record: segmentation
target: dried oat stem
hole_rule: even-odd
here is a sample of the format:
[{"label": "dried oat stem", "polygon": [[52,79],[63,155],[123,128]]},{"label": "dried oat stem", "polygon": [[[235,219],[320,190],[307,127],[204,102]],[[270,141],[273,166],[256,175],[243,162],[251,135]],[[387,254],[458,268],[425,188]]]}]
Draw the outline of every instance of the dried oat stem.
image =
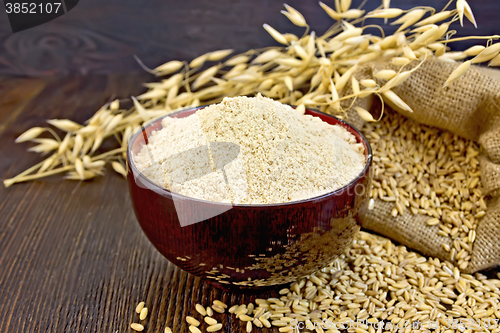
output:
[{"label": "dried oat stem", "polygon": [[[4,185],[7,187],[15,183],[22,182],[24,182],[41,178],[46,177],[67,171],[70,171],[75,169],[75,165],[67,165],[69,166],[62,167],[58,169],[55,169],[38,174],[35,174],[12,178],[13,179],[4,180]],[[27,169],[25,172],[28,171]]]},{"label": "dried oat stem", "polygon": [[449,39],[444,41],[442,41],[447,43],[449,42],[453,42],[469,40],[485,40],[483,39],[489,40],[496,39],[500,39],[500,35],[494,35],[490,36],[466,36],[457,38]]}]

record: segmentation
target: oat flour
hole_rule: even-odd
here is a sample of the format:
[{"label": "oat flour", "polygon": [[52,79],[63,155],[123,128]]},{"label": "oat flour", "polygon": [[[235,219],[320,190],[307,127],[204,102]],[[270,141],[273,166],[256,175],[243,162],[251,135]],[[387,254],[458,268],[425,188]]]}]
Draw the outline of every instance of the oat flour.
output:
[{"label": "oat flour", "polygon": [[263,204],[289,202],[317,196],[338,189],[353,180],[362,170],[365,164],[364,149],[349,132],[340,126],[330,125],[315,117],[298,113],[291,107],[258,95],[254,98],[246,97],[225,98],[222,102],[205,108],[186,118],[166,118],[162,120],[162,129],[151,134],[148,142],[134,158],[137,167],[144,175],[155,183],[172,191],[188,196],[212,201],[242,204]]}]

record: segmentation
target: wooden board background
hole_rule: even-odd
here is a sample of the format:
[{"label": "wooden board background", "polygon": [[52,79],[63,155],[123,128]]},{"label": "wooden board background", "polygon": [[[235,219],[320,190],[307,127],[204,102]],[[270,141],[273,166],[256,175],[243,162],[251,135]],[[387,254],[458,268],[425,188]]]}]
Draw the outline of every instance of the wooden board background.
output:
[{"label": "wooden board background", "polygon": [[[140,229],[132,210],[126,182],[109,169],[106,177],[83,183],[62,181],[59,176],[29,183],[16,185],[8,189],[0,187],[0,332],[130,332],[129,324],[138,319],[133,310],[138,301],[146,301],[151,313],[146,326],[146,332],[162,332],[166,324],[179,332],[187,332],[187,326],[182,318],[193,313],[194,303],[210,304],[213,299],[221,299],[231,304],[251,301],[255,296],[224,293],[174,267],[153,248]],[[161,1],[157,0],[82,0],[72,11],[50,23],[12,35],[5,11],[0,10],[0,171],[3,179],[11,177],[39,161],[41,157],[25,150],[30,144],[15,145],[13,139],[30,127],[43,125],[48,118],[69,118],[80,122],[86,120],[104,103],[113,97],[125,98],[143,91],[141,84],[153,78],[143,72],[131,56],[136,53],[148,66],[153,67],[171,59],[191,59],[204,52],[225,48],[234,48],[241,51],[270,45],[274,42],[262,28],[262,23],[268,23],[281,31],[301,32],[279,13],[282,8],[282,0]],[[458,35],[471,34],[488,35],[498,31],[496,18],[500,10],[500,0],[471,1],[479,25],[476,31],[468,22]],[[292,0],[288,3],[303,12],[313,28],[320,33],[332,22],[315,1]],[[407,8],[419,4],[432,4],[439,8],[447,1],[392,0],[393,6]],[[228,316],[219,317],[224,324],[224,332],[245,331],[239,322]],[[368,0],[366,8],[373,8],[380,4],[378,0]],[[462,49],[471,43],[463,43],[458,47]]]},{"label": "wooden board background", "polygon": [[[81,0],[73,10],[51,22],[28,30],[12,34],[5,11],[0,10],[0,75],[27,75],[34,76],[58,74],[122,73],[142,71],[132,56],[136,55],[152,68],[171,59],[191,59],[203,53],[219,49],[232,48],[240,51],[272,45],[274,41],[261,26],[266,22],[280,31],[301,34],[303,30],[294,26],[280,12],[283,7],[283,0],[192,0],[172,1],[150,0]],[[458,35],[489,35],[498,32],[497,14],[500,10],[500,1],[495,0],[470,1],[479,25],[477,30],[468,21],[462,30],[457,23]],[[325,31],[332,21],[314,0],[289,0],[289,4],[303,13],[313,29],[319,33]],[[392,0],[392,6],[406,9],[419,5],[430,5],[441,9],[448,0]],[[372,9],[380,5],[380,0],[367,0],[365,9]],[[470,41],[455,45],[460,49],[472,44]],[[362,1],[353,0],[353,6],[358,6]],[[333,7],[334,1],[324,1]]]}]

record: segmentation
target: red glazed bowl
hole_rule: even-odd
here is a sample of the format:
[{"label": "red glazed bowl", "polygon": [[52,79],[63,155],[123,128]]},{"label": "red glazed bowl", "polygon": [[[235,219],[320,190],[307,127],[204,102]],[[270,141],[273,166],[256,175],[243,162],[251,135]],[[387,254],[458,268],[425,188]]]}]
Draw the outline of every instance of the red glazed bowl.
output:
[{"label": "red glazed bowl", "polygon": [[[368,142],[360,132],[342,120],[318,111],[307,110],[306,114],[316,116],[328,123],[342,126],[355,136],[365,147],[366,164],[362,172],[346,186],[333,192],[304,200],[278,204],[246,205],[213,202],[192,198],[172,192],[153,183],[138,171],[131,156],[137,154],[153,130],[161,130],[161,119],[157,119],[130,137],[127,154],[129,189],[136,216],[145,234],[162,255],[182,269],[190,273],[207,279],[218,287],[231,290],[254,289],[289,283],[326,266],[344,251],[360,228],[357,217],[365,212],[368,204],[371,181],[372,152]],[[177,111],[169,117],[187,117],[202,107]],[[186,225],[189,220],[200,222]]]}]

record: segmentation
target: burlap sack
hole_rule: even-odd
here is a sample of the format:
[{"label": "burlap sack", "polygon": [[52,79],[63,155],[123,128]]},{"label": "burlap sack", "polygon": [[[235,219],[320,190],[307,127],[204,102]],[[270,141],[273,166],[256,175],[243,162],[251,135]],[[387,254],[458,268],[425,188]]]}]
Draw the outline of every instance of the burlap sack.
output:
[{"label": "burlap sack", "polygon": [[[407,81],[392,90],[399,96],[413,109],[414,113],[400,112],[404,116],[424,124],[447,130],[479,143],[482,151],[480,158],[481,182],[488,196],[487,200],[488,208],[486,215],[481,219],[476,230],[476,239],[473,246],[471,261],[465,271],[474,272],[500,264],[500,91],[500,82],[482,68],[472,66],[464,76],[447,87],[442,89],[443,84],[458,64],[428,59]],[[363,217],[361,223],[364,228],[377,232],[426,255],[448,260],[449,253],[444,250],[442,244],[446,243],[452,247],[450,239],[438,235],[439,226],[427,226],[428,216],[414,215],[407,210],[405,214],[393,218],[390,214],[394,204],[376,200],[374,208]],[[357,79],[373,78],[373,73],[381,69],[393,68],[388,63],[374,63],[362,67],[355,75]],[[348,121],[359,127],[363,127],[363,122],[355,112],[349,111]],[[366,99],[358,103],[370,104]]]}]

